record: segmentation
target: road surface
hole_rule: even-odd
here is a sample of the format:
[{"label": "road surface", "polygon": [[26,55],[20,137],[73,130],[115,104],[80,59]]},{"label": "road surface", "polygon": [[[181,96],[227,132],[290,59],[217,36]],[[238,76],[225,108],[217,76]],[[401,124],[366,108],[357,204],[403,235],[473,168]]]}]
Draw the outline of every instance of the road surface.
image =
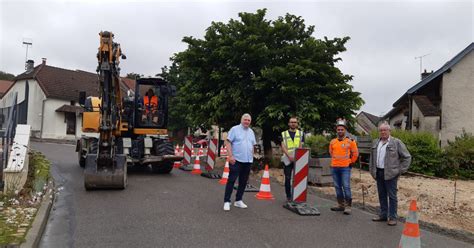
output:
[{"label": "road surface", "polygon": [[[397,247],[403,227],[401,223],[395,227],[388,226],[384,223],[371,222],[372,214],[356,209],[350,217],[340,213],[330,212],[329,207],[335,203],[312,195],[308,195],[308,203],[316,206],[321,212],[320,216],[299,216],[281,207],[285,199],[283,187],[277,184],[271,184],[276,201],[261,201],[254,198],[255,193],[245,193],[244,201],[249,205],[248,209],[231,208],[230,212],[222,211],[224,187],[215,180],[208,179],[179,170],[174,170],[168,175],[157,175],[145,170],[129,170],[129,184],[126,190],[84,191],[82,169],[79,167],[73,145],[42,143],[33,143],[33,148],[44,153],[52,161],[52,173],[60,190],[39,247],[215,247]],[[473,247],[470,245],[445,236],[422,230],[422,247]],[[258,187],[258,182],[252,182]]]}]

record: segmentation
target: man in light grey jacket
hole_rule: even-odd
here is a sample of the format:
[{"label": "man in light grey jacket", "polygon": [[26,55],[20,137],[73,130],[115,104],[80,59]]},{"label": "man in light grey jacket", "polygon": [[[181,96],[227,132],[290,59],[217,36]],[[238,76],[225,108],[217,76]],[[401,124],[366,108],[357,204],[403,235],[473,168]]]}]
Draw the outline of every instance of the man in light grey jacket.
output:
[{"label": "man in light grey jacket", "polygon": [[371,149],[371,153],[369,167],[372,177],[376,180],[377,184],[378,194],[380,206],[380,211],[379,216],[372,219],[374,221],[387,221],[387,225],[394,226],[397,224],[397,183],[399,176],[407,171],[411,162],[411,156],[403,142],[394,137],[390,136],[390,125],[386,122],[384,122],[379,125],[379,138],[374,141]]}]

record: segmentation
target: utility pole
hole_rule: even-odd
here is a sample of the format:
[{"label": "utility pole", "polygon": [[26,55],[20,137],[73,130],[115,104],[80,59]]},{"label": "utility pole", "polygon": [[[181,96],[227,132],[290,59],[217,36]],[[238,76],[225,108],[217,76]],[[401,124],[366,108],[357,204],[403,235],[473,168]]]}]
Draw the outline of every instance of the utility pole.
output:
[{"label": "utility pole", "polygon": [[422,61],[423,57],[430,55],[430,53],[427,54],[415,57],[415,60],[418,59],[420,60],[420,77],[422,80],[422,75],[421,77],[422,71]]},{"label": "utility pole", "polygon": [[26,45],[26,49],[25,62],[25,70],[27,70],[27,65],[26,63],[28,59],[28,50],[29,46],[32,46],[32,40],[30,39],[23,39],[23,40],[22,44],[25,45]]}]

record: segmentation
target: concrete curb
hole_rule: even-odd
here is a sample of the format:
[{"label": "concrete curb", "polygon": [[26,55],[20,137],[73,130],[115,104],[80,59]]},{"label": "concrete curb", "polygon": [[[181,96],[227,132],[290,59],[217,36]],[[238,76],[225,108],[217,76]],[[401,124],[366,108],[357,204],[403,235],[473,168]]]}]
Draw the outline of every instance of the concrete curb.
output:
[{"label": "concrete curb", "polygon": [[44,143],[62,144],[76,145],[76,141],[75,140],[71,140],[53,139],[47,139],[45,138],[43,139],[32,137],[31,136],[30,141]]},{"label": "concrete curb", "polygon": [[[20,245],[21,248],[27,248],[38,247],[42,236],[45,229],[54,200],[55,193],[54,192],[54,181],[46,188],[46,193],[43,198],[40,206],[32,224],[30,229],[29,229],[25,238],[25,242]],[[53,180],[51,176],[51,180]]]}]

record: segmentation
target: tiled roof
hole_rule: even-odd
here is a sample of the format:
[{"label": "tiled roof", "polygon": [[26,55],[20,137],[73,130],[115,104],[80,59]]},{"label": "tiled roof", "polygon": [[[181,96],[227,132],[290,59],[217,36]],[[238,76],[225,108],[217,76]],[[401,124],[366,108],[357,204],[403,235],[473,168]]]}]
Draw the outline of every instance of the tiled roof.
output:
[{"label": "tiled roof", "polygon": [[362,111],[362,113],[366,115],[369,120],[375,125],[377,126],[378,123],[381,117],[376,116],[367,112]]},{"label": "tiled roof", "polygon": [[[80,91],[85,91],[87,96],[99,96],[98,85],[98,78],[97,74],[80,70],[71,70],[50,66],[45,64],[41,64],[36,66],[33,71],[24,73],[17,76],[14,80],[36,79],[44,92],[48,98],[53,98],[71,101],[78,101]],[[129,89],[128,84],[122,82],[121,87],[122,91]]]},{"label": "tiled roof", "polygon": [[13,83],[13,81],[4,80],[0,80],[0,93],[2,93],[2,94],[6,92],[10,87]]},{"label": "tiled roof", "polygon": [[128,88],[129,89],[133,91],[135,91],[135,88],[136,80],[128,78],[122,77],[121,79],[122,81]]},{"label": "tiled roof", "polygon": [[56,112],[60,112],[75,113],[83,113],[84,111],[84,109],[83,108],[79,106],[67,105],[66,104],[62,106],[55,110]]},{"label": "tiled roof", "polygon": [[413,96],[413,99],[420,110],[424,116],[439,116],[440,114],[440,112],[438,108],[431,102],[427,96],[423,95],[415,95],[417,96]]}]

